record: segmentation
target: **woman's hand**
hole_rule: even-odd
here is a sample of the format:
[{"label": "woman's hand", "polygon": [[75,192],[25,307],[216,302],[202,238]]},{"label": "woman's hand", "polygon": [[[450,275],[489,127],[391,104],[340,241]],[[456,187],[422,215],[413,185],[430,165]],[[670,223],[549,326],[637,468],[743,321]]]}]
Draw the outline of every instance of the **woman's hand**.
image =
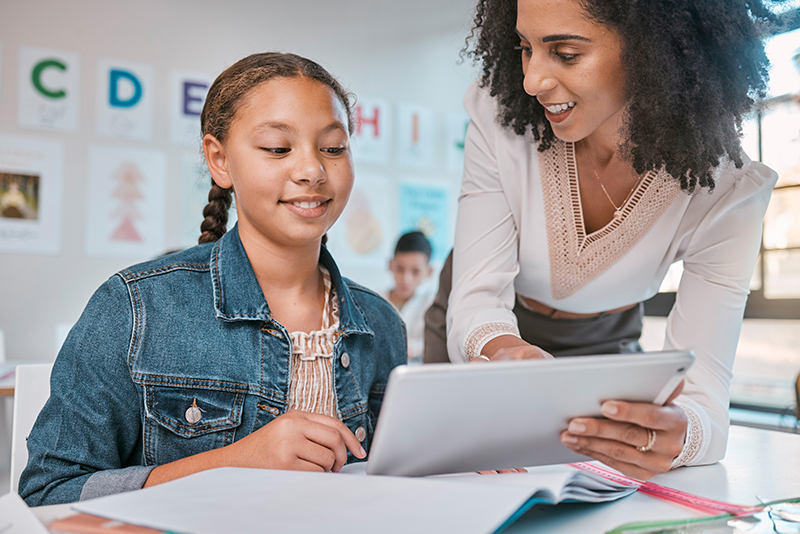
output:
[{"label": "woman's hand", "polygon": [[674,458],[680,454],[684,445],[688,422],[683,410],[670,402],[682,391],[682,382],[664,406],[651,404],[620,401],[606,401],[602,406],[602,414],[609,419],[577,418],[571,420],[566,431],[561,434],[561,442],[570,449],[598,460],[628,476],[643,480],[647,480],[657,474],[668,471]]},{"label": "woman's hand", "polygon": [[553,358],[549,353],[538,347],[528,343],[518,337],[510,335],[504,335],[493,339],[486,343],[481,352],[481,356],[473,360],[473,362],[486,361],[500,361],[534,359]]}]

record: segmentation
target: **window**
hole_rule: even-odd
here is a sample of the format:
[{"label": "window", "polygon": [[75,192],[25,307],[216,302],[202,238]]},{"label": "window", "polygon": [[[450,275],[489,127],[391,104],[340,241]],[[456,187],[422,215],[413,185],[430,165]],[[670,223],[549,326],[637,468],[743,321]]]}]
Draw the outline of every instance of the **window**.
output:
[{"label": "window", "polygon": [[[750,286],[751,292],[745,312],[745,319],[737,352],[731,391],[732,407],[778,413],[793,413],[795,401],[795,380],[800,372],[800,7],[794,7],[781,14],[781,24],[767,42],[767,53],[771,63],[769,96],[759,104],[757,111],[744,127],[743,147],[753,160],[758,159],[778,172],[779,180],[773,192],[765,219],[761,253]],[[642,341],[646,349],[652,350],[656,339],[663,339],[664,319],[674,303],[675,294],[683,266],[679,263],[672,266],[657,296],[645,303],[647,319]],[[786,420],[792,425],[797,424],[793,417]]]}]

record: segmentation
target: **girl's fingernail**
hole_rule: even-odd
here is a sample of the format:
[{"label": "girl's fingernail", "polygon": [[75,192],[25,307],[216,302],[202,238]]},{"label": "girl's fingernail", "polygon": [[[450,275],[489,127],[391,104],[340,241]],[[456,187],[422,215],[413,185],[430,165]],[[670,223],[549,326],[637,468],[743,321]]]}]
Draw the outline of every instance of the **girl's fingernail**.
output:
[{"label": "girl's fingernail", "polygon": [[601,410],[604,415],[615,415],[619,412],[618,407],[615,403],[607,402],[602,405],[602,410]]},{"label": "girl's fingernail", "polygon": [[366,456],[366,452],[362,446],[360,450],[361,458],[367,457]]},{"label": "girl's fingernail", "polygon": [[568,443],[572,444],[577,443],[578,439],[574,436],[572,436],[569,434],[562,434],[561,439],[562,443]]},{"label": "girl's fingernail", "polygon": [[584,424],[574,421],[573,421],[569,423],[568,428],[569,432],[578,434],[586,431],[586,427]]}]

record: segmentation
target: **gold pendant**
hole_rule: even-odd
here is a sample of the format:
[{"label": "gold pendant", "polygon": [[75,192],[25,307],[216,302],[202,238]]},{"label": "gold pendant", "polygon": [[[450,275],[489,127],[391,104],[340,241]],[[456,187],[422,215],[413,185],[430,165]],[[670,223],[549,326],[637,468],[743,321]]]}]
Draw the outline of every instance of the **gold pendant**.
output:
[{"label": "gold pendant", "polygon": [[618,221],[622,219],[623,215],[621,211],[622,210],[616,210],[614,213],[613,218]]}]

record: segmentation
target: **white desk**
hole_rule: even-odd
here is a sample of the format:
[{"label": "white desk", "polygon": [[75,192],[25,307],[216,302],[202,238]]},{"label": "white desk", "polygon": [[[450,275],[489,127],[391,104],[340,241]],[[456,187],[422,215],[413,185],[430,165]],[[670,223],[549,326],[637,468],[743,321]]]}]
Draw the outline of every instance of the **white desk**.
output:
[{"label": "white desk", "polygon": [[[765,501],[800,497],[800,435],[790,434],[733,426],[730,432],[727,457],[721,463],[709,466],[685,468],[654,477],[654,482],[709,498],[743,505],[758,504],[758,497]],[[625,523],[636,521],[685,518],[705,515],[692,509],[684,507],[643,494],[635,494],[622,500],[605,504],[563,504],[551,507],[535,507],[503,532],[510,534],[528,533],[571,534],[578,532],[585,534],[603,533]],[[68,505],[33,508],[35,514],[45,523],[70,514]]]},{"label": "white desk", "polygon": [[[652,478],[653,482],[708,498],[743,505],[758,504],[759,498],[765,502],[800,496],[800,435],[761,430],[738,426],[731,426],[726,458],[720,463],[708,466],[682,468]],[[602,533],[628,522],[697,517],[708,515],[644,494],[638,493],[618,501],[601,505],[587,504],[568,504],[551,507],[538,507],[527,513],[503,533],[511,534],[527,533],[572,534],[578,532],[587,534]]]}]

